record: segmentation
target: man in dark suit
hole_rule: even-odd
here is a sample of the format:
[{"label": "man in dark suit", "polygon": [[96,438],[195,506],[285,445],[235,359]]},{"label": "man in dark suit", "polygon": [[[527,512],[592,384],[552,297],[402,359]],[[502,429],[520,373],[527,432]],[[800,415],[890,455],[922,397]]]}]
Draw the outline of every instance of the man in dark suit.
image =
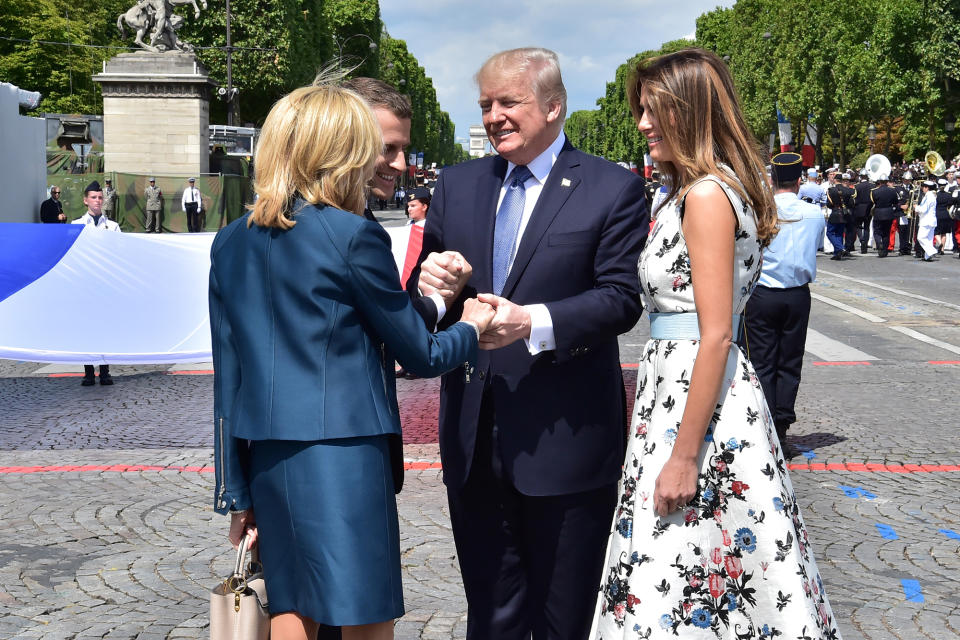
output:
[{"label": "man in dark suit", "polygon": [[502,52],[491,57],[477,74],[483,123],[497,155],[446,168],[437,181],[425,230],[420,273],[413,272],[407,289],[428,294],[459,281],[446,270],[463,258],[473,266],[473,278],[439,323],[443,327],[456,320],[464,297],[478,296],[498,307],[493,326],[483,337],[476,366],[446,374],[441,388],[440,446],[453,530],[468,603],[468,640],[586,637],[595,603],[623,458],[625,435],[625,397],[616,336],[632,328],[641,315],[636,263],[650,224],[642,179],[624,168],[574,149],[562,134],[567,101],[555,53],[533,48]]},{"label": "man in dark suit", "polygon": [[877,181],[877,186],[869,193],[872,205],[871,213],[873,220],[873,231],[878,257],[882,258],[887,256],[889,249],[889,243],[892,224],[899,216],[899,197],[896,191],[888,185],[888,178],[887,174],[881,174]]},{"label": "man in dark suit", "polygon": [[66,217],[63,211],[63,206],[60,197],[60,187],[55,185],[50,187],[50,198],[46,200],[41,204],[40,215],[42,223],[66,223]]}]

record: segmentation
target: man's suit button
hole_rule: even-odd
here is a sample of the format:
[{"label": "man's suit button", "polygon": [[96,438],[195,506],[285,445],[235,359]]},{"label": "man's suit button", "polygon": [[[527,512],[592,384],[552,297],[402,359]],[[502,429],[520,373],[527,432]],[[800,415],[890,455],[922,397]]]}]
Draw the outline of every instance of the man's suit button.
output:
[{"label": "man's suit button", "polygon": [[485,377],[485,371],[482,371],[482,369],[478,374],[478,376],[482,381]]}]

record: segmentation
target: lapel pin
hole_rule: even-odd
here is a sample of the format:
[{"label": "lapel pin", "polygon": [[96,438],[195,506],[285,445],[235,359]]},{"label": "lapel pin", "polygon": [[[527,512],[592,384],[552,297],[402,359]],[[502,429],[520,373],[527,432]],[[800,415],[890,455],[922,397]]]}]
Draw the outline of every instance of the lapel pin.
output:
[{"label": "lapel pin", "polygon": [[561,181],[561,186],[565,187],[569,187],[571,185],[571,181],[567,178],[563,178]]}]

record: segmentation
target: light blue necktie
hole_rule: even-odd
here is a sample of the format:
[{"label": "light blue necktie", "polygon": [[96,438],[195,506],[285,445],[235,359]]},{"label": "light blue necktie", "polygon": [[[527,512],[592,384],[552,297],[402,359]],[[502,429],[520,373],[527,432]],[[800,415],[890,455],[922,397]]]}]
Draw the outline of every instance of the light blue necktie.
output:
[{"label": "light blue necktie", "polygon": [[493,253],[493,292],[496,296],[501,294],[507,278],[517,239],[525,202],[525,181],[533,175],[526,166],[516,165],[510,176],[510,182],[502,201],[496,217]]}]

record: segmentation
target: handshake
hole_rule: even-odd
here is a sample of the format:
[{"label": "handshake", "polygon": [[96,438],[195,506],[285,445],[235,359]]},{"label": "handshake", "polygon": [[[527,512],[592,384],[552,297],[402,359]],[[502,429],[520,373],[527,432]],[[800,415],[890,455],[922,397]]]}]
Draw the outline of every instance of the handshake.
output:
[{"label": "handshake", "polygon": [[[465,300],[460,320],[476,324],[480,334],[479,345],[481,349],[490,350],[506,346],[521,338],[529,338],[531,326],[530,314],[524,307],[513,303],[505,298],[488,293],[480,293],[474,298]],[[421,294],[427,296],[437,293],[441,296],[448,310],[458,298],[472,275],[472,267],[460,253],[455,251],[446,251],[442,253],[430,253],[421,265],[418,287]]]}]

